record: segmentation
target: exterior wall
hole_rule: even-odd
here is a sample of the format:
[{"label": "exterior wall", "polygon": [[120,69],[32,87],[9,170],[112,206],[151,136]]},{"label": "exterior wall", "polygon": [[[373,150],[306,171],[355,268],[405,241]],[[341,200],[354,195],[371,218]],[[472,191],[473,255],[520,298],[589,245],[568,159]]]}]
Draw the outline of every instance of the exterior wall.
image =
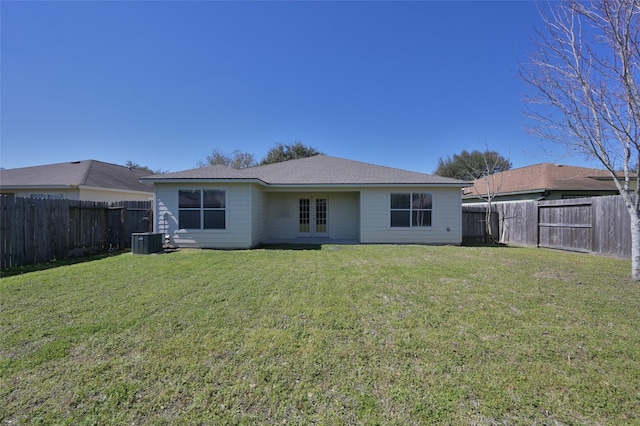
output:
[{"label": "exterior wall", "polygon": [[[154,203],[156,212],[154,230],[170,235],[170,241],[177,247],[212,248],[249,248],[254,244],[251,236],[252,226],[251,214],[253,189],[251,184],[184,184],[168,183],[166,184],[156,184]],[[226,230],[191,230],[179,229],[178,214],[178,193],[179,189],[221,189],[226,191]]]},{"label": "exterior wall", "polygon": [[300,194],[284,193],[267,193],[267,220],[268,224],[267,235],[267,239],[288,239],[297,237],[298,211],[297,201]]},{"label": "exterior wall", "polygon": [[[367,243],[461,244],[462,239],[462,223],[461,192],[459,188],[404,188],[400,187],[378,188],[363,188],[358,192],[265,192],[259,185],[245,183],[209,184],[192,184],[162,183],[156,185],[154,204],[156,212],[154,230],[169,235],[172,243],[179,247],[216,248],[250,248],[268,240],[298,238],[298,199],[304,197],[326,197],[328,201],[328,237],[332,239],[344,239],[357,240]],[[178,189],[224,189],[227,195],[226,230],[192,230],[178,229]],[[390,193],[395,192],[410,192],[430,192],[433,197],[432,228],[390,228]]]},{"label": "exterior wall", "polygon": [[90,201],[116,202],[119,201],[148,201],[153,198],[153,194],[149,193],[130,191],[121,191],[101,190],[80,188],[80,199]]},{"label": "exterior wall", "polygon": [[[56,197],[61,193],[64,199],[76,200],[80,200],[80,189],[64,188],[58,188],[54,189],[44,188],[32,188],[28,189],[3,190],[3,192],[13,192],[16,197],[30,198],[32,194],[50,194]],[[102,201],[100,200],[87,200],[90,201]]]},{"label": "exterior wall", "polygon": [[359,193],[332,193],[328,194],[328,205],[329,211],[328,215],[329,237],[335,239],[348,239],[359,240],[360,236],[360,223],[359,200]]},{"label": "exterior wall", "polygon": [[335,239],[359,239],[359,194],[355,192],[324,192],[320,193],[308,192],[268,192],[267,197],[268,232],[267,236],[268,240],[281,239],[290,239],[297,238],[299,221],[298,212],[298,199],[306,197],[326,197],[328,201],[328,238]]},{"label": "exterior wall", "polygon": [[[409,188],[397,187],[395,188],[364,188],[361,193],[360,200],[361,229],[360,240],[363,243],[450,244],[462,244],[462,223],[461,192],[460,188],[436,188],[424,187]],[[391,228],[390,223],[390,196],[391,192],[430,192],[433,198],[432,226],[428,228]]]},{"label": "exterior wall", "polygon": [[6,190],[6,192],[13,192],[16,197],[30,198],[32,194],[50,194],[56,197],[61,194],[64,199],[89,201],[104,202],[131,201],[150,201],[153,197],[153,193],[146,193],[130,191],[100,190],[96,189],[74,188],[60,188],[56,189],[46,188],[34,188],[30,189],[26,189]]},{"label": "exterior wall", "polygon": [[268,220],[267,211],[267,203],[265,194],[262,189],[255,185],[251,187],[251,209],[252,213],[251,240],[251,246],[256,246],[263,242],[267,239],[267,224]]},{"label": "exterior wall", "polygon": [[[506,196],[496,196],[492,201],[493,203],[500,202],[513,202],[528,201],[532,201],[540,199],[544,194],[543,192],[537,192],[533,193],[529,193],[517,194]],[[469,198],[465,198],[462,200],[463,204],[483,205],[487,203],[483,199],[476,197]]]},{"label": "exterior wall", "polygon": [[588,197],[618,195],[618,191],[611,191],[607,192],[599,191],[551,191],[544,201],[550,200],[554,200],[571,199]]}]

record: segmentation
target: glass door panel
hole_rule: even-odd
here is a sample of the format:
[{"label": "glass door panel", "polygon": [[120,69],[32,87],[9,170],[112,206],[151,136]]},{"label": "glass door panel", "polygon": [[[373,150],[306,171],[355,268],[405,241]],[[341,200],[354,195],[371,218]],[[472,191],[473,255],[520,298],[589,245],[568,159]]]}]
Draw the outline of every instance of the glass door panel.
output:
[{"label": "glass door panel", "polygon": [[308,237],[328,237],[328,215],[327,198],[310,198],[299,198],[298,235]]},{"label": "glass door panel", "polygon": [[320,199],[315,199],[315,234],[327,234],[327,200],[325,197]]},{"label": "glass door panel", "polygon": [[300,198],[299,201],[299,233],[303,234],[307,234],[311,232],[310,209],[310,199],[306,198]]}]

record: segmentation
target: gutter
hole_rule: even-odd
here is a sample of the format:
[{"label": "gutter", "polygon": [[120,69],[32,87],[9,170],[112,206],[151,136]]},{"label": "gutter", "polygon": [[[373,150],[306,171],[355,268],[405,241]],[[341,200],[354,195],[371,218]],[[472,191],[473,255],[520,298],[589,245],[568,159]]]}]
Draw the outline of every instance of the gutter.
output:
[{"label": "gutter", "polygon": [[154,178],[144,177],[139,179],[141,182],[154,184],[159,183],[203,183],[256,183],[264,186],[268,186],[269,184],[259,179],[249,179],[227,178]]},{"label": "gutter", "polygon": [[466,183],[395,183],[268,183],[260,179],[235,179],[213,178],[140,178],[141,181],[153,183],[220,183],[256,183],[269,188],[343,188],[366,187],[445,187],[462,188],[466,186]]},{"label": "gutter", "polygon": [[26,189],[75,189],[79,187],[79,185],[75,185],[71,184],[67,185],[1,185],[0,183],[0,188],[4,190],[5,189],[21,189],[19,190]]}]

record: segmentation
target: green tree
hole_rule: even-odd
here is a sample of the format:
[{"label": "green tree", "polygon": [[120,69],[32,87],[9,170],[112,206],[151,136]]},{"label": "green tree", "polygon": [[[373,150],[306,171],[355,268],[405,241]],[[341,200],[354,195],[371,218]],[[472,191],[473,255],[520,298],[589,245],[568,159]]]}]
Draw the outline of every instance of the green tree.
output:
[{"label": "green tree", "polygon": [[205,161],[201,161],[198,163],[198,167],[206,167],[221,164],[237,169],[252,167],[257,165],[254,154],[249,153],[236,149],[231,154],[227,154],[216,148],[213,150],[211,154],[207,156]]},{"label": "green tree", "polygon": [[286,144],[279,143],[274,147],[268,151],[265,157],[260,164],[263,165],[281,162],[296,159],[304,158],[323,154],[312,147],[306,146],[301,142],[299,141],[293,144]]},{"label": "green tree", "polygon": [[447,156],[446,159],[438,158],[438,164],[434,174],[441,176],[464,180],[475,180],[481,177],[508,170],[512,167],[511,162],[497,152],[486,150],[483,152],[476,150],[469,152],[464,150],[459,154],[455,154],[451,157]]}]

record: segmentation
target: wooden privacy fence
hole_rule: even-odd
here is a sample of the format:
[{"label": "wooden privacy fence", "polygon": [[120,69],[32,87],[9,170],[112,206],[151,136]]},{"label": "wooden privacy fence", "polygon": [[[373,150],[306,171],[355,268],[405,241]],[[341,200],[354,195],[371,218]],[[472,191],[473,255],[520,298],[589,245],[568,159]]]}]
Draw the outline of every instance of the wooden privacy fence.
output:
[{"label": "wooden privacy fence", "polygon": [[[621,196],[602,196],[585,198],[542,201],[529,201],[494,204],[493,209],[497,212],[499,225],[499,242],[509,245],[543,247],[592,253],[627,258],[631,257],[631,243],[630,220],[624,201]],[[463,219],[466,215],[475,214],[478,209],[486,209],[486,207],[472,206],[463,206]],[[466,233],[463,220],[463,240]]]},{"label": "wooden privacy fence", "polygon": [[[480,206],[463,206],[462,225],[462,244],[484,243],[488,243],[492,242],[490,235],[488,234],[487,223],[487,208]],[[499,218],[498,213],[494,211],[490,214],[491,228],[496,236],[498,235],[499,227]]]},{"label": "wooden privacy fence", "polygon": [[109,204],[107,203],[71,200],[17,198],[2,196],[0,202],[0,265],[3,269],[106,250],[131,247],[131,233],[136,232],[148,232],[152,223],[151,202],[137,201],[126,201]]},{"label": "wooden privacy fence", "polygon": [[[123,201],[110,204],[109,211],[111,216],[109,226],[109,240],[112,247],[117,248],[131,248],[131,237],[132,233],[152,231],[153,221],[153,213],[150,201]],[[113,247],[115,243],[118,247]]]}]

